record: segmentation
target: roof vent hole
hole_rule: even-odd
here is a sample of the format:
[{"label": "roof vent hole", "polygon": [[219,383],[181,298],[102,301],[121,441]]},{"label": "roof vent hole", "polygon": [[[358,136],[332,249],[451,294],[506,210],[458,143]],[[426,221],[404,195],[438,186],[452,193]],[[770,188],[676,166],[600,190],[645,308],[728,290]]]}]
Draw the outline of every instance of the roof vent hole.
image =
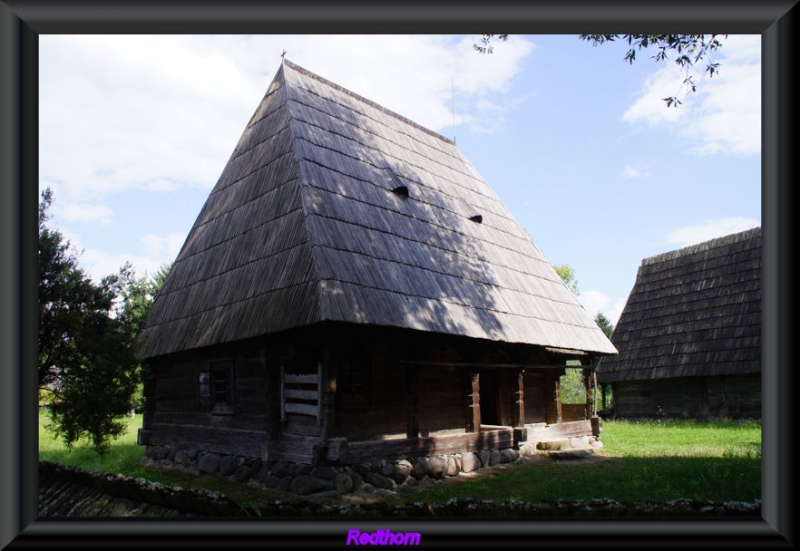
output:
[{"label": "roof vent hole", "polygon": [[397,187],[396,187],[391,191],[397,195],[404,198],[408,198],[409,196],[409,191],[407,186],[402,185]]},{"label": "roof vent hole", "polygon": [[483,219],[482,215],[479,214],[469,217],[469,221],[470,220],[477,223],[482,223]]}]

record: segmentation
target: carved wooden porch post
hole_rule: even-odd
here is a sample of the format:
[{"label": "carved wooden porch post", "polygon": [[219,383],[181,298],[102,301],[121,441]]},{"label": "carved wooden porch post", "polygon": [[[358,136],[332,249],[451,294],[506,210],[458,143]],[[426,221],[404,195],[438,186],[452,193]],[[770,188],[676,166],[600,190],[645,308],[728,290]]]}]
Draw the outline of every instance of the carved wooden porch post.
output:
[{"label": "carved wooden porch post", "polygon": [[470,416],[468,422],[468,432],[479,432],[480,430],[481,419],[480,402],[480,371],[473,371],[470,373],[471,381],[471,385],[470,402],[469,406],[470,410]]},{"label": "carved wooden porch post", "polygon": [[525,409],[524,400],[525,372],[524,368],[517,369],[517,383],[515,392],[516,396],[515,407],[516,427],[523,427],[525,424]]}]

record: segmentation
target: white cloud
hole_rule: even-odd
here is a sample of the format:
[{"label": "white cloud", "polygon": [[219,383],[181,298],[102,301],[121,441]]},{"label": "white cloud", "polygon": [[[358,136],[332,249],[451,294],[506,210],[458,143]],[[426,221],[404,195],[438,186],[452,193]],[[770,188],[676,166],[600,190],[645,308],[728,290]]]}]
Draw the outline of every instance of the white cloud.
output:
[{"label": "white cloud", "polygon": [[582,291],[578,297],[585,310],[594,318],[598,312],[602,312],[610,301],[609,297],[601,292],[592,290]]},{"label": "white cloud", "polygon": [[723,219],[707,220],[700,224],[692,226],[687,226],[674,230],[665,236],[665,242],[682,247],[703,242],[711,239],[736,233],[760,226],[760,221],[754,219],[743,217],[732,217]]},{"label": "white cloud", "polygon": [[607,295],[599,291],[590,290],[588,291],[582,291],[578,297],[585,310],[593,319],[598,313],[602,313],[615,327],[627,301],[627,297],[620,297],[613,299]]},{"label": "white cloud", "polygon": [[105,206],[88,203],[54,202],[52,207],[53,215],[59,219],[71,222],[77,221],[88,222],[96,222],[102,224],[110,224],[113,219],[113,210]]},{"label": "white cloud", "polygon": [[623,169],[621,173],[624,178],[629,179],[639,178],[644,177],[651,176],[651,172],[647,168],[641,167],[635,167],[630,165],[626,165]]},{"label": "white cloud", "polygon": [[490,56],[477,55],[471,47],[478,37],[380,35],[372,36],[320,35],[190,36],[135,35],[89,36],[43,35],[40,40],[40,172],[42,181],[58,180],[66,192],[62,200],[77,202],[128,189],[171,192],[187,186],[208,190],[215,183],[246,124],[278,68],[283,49],[290,60],[435,131],[451,135],[453,122],[452,103],[454,86],[457,123],[491,128],[498,123],[498,111],[514,108],[501,97],[534,45],[523,37],[513,36]]},{"label": "white cloud", "polygon": [[135,269],[136,277],[155,274],[162,265],[173,260],[172,258],[167,261],[162,261],[148,256],[132,255],[122,253],[118,254],[110,254],[99,249],[91,248],[83,251],[79,258],[79,265],[95,282],[99,282],[104,276],[118,273],[120,268],[128,261]]},{"label": "white cloud", "polygon": [[161,236],[150,234],[143,236],[140,240],[144,248],[146,254],[161,263],[166,262],[171,262],[178,254],[187,236],[182,233],[171,233],[166,235]]},{"label": "white cloud", "polygon": [[[671,62],[648,77],[636,100],[622,116],[623,120],[632,124],[643,122],[650,127],[664,126],[673,129],[681,138],[685,139],[693,152],[700,155],[723,153],[740,156],[759,154],[761,137],[761,68],[760,35],[730,35],[723,43],[722,48],[715,53],[713,60],[721,63],[718,74],[710,79],[704,74],[695,76],[698,92],[686,94],[686,90],[681,88],[685,75],[682,69]],[[676,96],[684,102],[678,107],[666,107],[662,99],[669,96]],[[704,64],[697,69],[703,70]]]}]

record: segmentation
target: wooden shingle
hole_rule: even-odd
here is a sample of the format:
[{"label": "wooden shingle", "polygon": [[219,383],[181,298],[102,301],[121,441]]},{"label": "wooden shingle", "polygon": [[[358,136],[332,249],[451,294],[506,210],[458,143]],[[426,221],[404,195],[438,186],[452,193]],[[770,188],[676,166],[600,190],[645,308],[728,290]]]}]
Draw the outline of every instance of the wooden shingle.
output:
[{"label": "wooden shingle", "polygon": [[[453,142],[288,61],[284,61],[201,211],[154,304],[142,334],[148,357],[254,337],[329,320],[405,328],[477,338],[611,354],[616,350],[548,263],[543,254]],[[406,194],[394,192],[404,186]]]}]

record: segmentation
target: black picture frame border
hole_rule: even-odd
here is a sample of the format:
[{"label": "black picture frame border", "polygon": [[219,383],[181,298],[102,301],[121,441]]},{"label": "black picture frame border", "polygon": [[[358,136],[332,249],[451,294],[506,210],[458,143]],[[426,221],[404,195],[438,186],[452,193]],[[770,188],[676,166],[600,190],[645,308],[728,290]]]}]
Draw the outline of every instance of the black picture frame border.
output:
[{"label": "black picture frame border", "polygon": [[[205,2],[103,1],[0,0],[0,294],[2,306],[0,416],[4,446],[0,447],[0,478],[3,487],[0,521],[0,547],[140,547],[146,545],[216,547],[327,547],[343,545],[347,528],[420,531],[424,545],[453,547],[520,546],[528,547],[682,545],[746,547],[794,547],[794,475],[790,442],[795,433],[794,378],[791,350],[794,332],[794,197],[796,146],[796,52],[798,9],[795,0],[719,4],[709,0],[652,5],[618,0],[606,2],[574,1],[467,3],[455,8],[449,3],[330,3],[301,0],[281,4],[235,0],[223,3]],[[420,521],[282,519],[277,521],[204,520],[200,522],[71,519],[67,521],[37,519],[36,374],[35,210],[38,203],[38,38],[39,34],[234,33],[471,33],[577,34],[587,32],[670,32],[759,33],[762,37],[762,234],[763,238],[762,401],[762,520],[676,521],[635,519],[594,521],[574,520],[538,522],[461,519]]]}]

